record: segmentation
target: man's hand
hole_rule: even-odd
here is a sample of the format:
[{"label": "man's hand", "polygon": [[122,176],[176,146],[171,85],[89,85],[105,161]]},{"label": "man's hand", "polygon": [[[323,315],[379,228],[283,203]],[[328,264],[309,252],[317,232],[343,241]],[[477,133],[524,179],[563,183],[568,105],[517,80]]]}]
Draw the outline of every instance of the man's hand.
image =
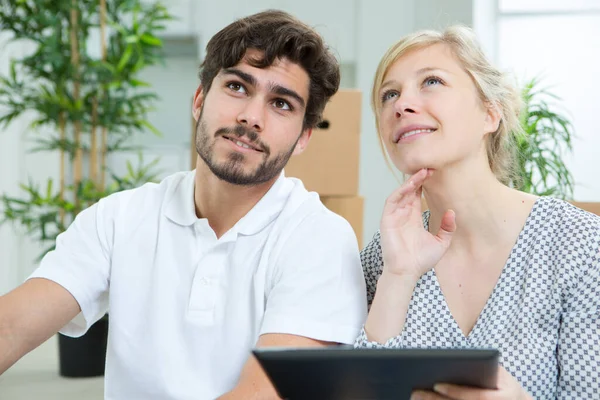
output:
[{"label": "man's hand", "polygon": [[[241,373],[239,381],[236,387],[231,391],[218,398],[221,400],[231,400],[235,399],[254,400],[265,400],[280,399],[262,368],[254,356],[250,356]],[[260,337],[256,347],[323,347],[329,345],[333,345],[333,343],[325,342],[294,335],[284,334],[265,334]]]}]

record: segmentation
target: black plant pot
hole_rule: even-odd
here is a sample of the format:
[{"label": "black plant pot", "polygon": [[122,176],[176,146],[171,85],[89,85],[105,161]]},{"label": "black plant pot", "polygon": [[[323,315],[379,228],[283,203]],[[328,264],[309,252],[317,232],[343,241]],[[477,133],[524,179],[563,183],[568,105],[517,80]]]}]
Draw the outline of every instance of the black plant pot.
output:
[{"label": "black plant pot", "polygon": [[59,372],[62,377],[95,377],[104,375],[108,332],[108,317],[106,316],[97,321],[82,337],[74,338],[59,334]]}]

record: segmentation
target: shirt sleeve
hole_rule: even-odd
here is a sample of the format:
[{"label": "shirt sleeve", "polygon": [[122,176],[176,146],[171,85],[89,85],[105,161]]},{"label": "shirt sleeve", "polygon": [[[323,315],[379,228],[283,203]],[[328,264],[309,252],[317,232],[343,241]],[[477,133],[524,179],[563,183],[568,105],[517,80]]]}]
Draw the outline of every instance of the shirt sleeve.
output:
[{"label": "shirt sleeve", "polygon": [[600,246],[597,246],[587,268],[580,274],[577,284],[573,286],[568,296],[565,300],[560,329],[557,353],[559,368],[559,380],[557,398],[561,400],[566,399],[584,399],[600,398],[600,252]]},{"label": "shirt sleeve", "polygon": [[57,237],[55,250],[48,252],[43,258],[39,266],[28,278],[43,278],[56,282],[70,292],[79,304],[82,312],[59,331],[68,336],[78,337],[82,335],[99,319],[107,312],[112,240],[112,230],[108,215],[107,204],[115,199],[106,198],[79,213],[71,225]]},{"label": "shirt sleeve", "polygon": [[276,273],[273,278],[273,284],[267,295],[266,308],[260,334],[279,333],[298,335],[318,340],[347,344],[353,343],[366,317],[366,309],[365,284],[361,266],[356,236],[348,222],[335,214],[325,210],[309,217],[300,223],[286,241],[276,258]]}]

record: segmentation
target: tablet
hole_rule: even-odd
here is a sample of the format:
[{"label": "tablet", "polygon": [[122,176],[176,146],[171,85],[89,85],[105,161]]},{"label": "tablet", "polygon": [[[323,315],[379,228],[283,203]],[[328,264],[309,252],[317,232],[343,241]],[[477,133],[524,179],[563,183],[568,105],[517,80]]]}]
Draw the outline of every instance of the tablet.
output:
[{"label": "tablet", "polygon": [[494,349],[355,349],[350,346],[319,348],[266,348],[254,349],[253,353],[265,371],[281,398],[291,400],[325,399],[329,400],[364,399],[409,399],[413,389],[432,389],[434,384],[443,382],[476,387],[495,389],[499,358],[499,352]]}]

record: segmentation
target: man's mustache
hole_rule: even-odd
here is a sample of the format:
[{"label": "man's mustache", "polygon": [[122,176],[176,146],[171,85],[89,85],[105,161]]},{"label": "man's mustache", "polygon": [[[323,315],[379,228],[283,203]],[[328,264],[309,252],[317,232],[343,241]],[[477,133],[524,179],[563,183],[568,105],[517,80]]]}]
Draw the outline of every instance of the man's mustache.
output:
[{"label": "man's mustache", "polygon": [[267,154],[269,154],[270,150],[268,146],[260,141],[258,133],[256,131],[249,129],[242,125],[237,125],[234,127],[227,127],[219,128],[215,133],[215,137],[229,135],[234,135],[239,138],[246,136],[252,144],[260,149]]}]

